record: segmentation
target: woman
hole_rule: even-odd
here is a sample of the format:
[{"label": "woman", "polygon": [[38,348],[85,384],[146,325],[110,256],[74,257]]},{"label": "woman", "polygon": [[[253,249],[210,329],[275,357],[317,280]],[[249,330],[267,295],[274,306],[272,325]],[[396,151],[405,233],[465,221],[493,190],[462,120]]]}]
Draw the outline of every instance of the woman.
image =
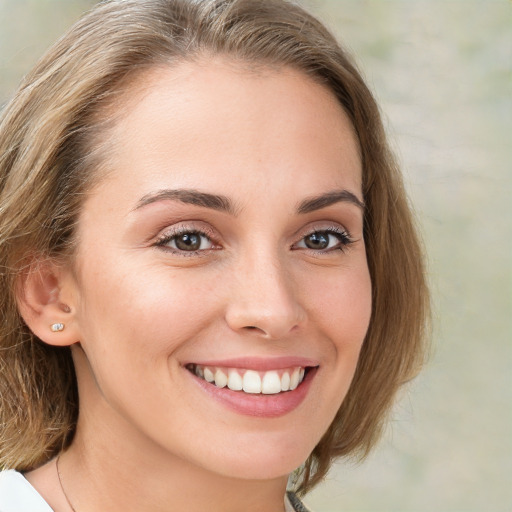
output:
[{"label": "woman", "polygon": [[101,3],[81,20],[41,60],[4,111],[0,127],[1,387],[0,466],[0,511],[174,510],[259,511],[305,510],[294,492],[285,493],[289,479],[293,491],[303,495],[324,477],[335,457],[366,455],[375,442],[398,388],[417,373],[423,358],[423,329],[427,302],[421,254],[399,173],[387,148],[377,106],[354,65],[322,25],[296,5],[279,0],[114,0]]}]

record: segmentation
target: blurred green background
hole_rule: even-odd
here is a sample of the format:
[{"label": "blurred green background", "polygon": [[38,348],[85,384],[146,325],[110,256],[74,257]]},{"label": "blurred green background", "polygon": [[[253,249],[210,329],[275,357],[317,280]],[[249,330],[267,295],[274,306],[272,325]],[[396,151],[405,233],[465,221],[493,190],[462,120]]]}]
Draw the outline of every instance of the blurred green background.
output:
[{"label": "blurred green background", "polygon": [[[512,136],[512,2],[503,0],[311,0],[303,2],[323,19],[353,53],[381,105],[392,142],[401,161],[409,193],[417,211],[429,257],[429,274],[434,300],[434,352],[424,373],[403,393],[382,443],[362,465],[339,462],[324,483],[305,500],[317,512],[512,512]],[[12,94],[18,82],[42,53],[82,12],[95,3],[90,0],[0,0],[0,105]]]}]

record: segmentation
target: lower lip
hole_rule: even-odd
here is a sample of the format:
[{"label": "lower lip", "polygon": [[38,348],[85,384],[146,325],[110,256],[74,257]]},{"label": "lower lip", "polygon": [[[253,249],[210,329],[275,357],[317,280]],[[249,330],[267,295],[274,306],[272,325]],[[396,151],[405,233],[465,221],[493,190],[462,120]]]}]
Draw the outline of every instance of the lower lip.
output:
[{"label": "lower lip", "polygon": [[306,397],[310,389],[312,381],[316,374],[317,368],[310,368],[300,385],[294,390],[269,395],[265,394],[249,394],[242,391],[233,391],[226,387],[220,388],[196,376],[187,370],[185,370],[196,383],[210,396],[232,410],[239,414],[250,416],[266,418],[274,418],[290,413],[300,405]]}]

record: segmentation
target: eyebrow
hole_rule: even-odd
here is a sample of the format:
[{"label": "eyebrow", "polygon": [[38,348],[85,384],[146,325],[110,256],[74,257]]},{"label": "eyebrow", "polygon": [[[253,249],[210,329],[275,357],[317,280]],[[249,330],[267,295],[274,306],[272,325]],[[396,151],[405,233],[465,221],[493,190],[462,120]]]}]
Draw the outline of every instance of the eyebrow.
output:
[{"label": "eyebrow", "polygon": [[[193,189],[164,189],[156,192],[147,194],[139,200],[134,210],[137,210],[155,202],[166,200],[178,201],[187,204],[191,204],[216,210],[228,213],[232,215],[236,215],[236,210],[232,201],[226,196],[203,192]],[[333,191],[306,199],[299,203],[297,210],[298,214],[306,214],[332,205],[341,202],[348,202],[354,204],[363,210],[365,209],[364,203],[353,193],[347,190]]]},{"label": "eyebrow", "polygon": [[150,204],[164,200],[172,200],[225,212],[235,216],[235,209],[231,200],[225,196],[207,193],[192,189],[164,189],[154,193],[150,193],[142,197],[138,202],[135,210],[139,209]]},{"label": "eyebrow", "polygon": [[307,199],[300,203],[297,209],[298,213],[303,214],[309,213],[332,205],[341,202],[346,202],[354,204],[364,211],[365,205],[355,194],[347,190],[336,190]]}]

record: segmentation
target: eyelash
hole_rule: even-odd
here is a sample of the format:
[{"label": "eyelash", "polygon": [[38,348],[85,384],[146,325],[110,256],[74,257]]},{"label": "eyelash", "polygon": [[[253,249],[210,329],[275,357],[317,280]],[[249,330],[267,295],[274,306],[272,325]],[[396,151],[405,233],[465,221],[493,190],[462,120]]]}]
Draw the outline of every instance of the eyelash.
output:
[{"label": "eyelash", "polygon": [[196,256],[211,250],[215,250],[214,247],[206,249],[202,249],[191,251],[187,251],[176,248],[169,247],[166,245],[173,241],[176,241],[181,235],[190,235],[197,236],[208,239],[209,242],[214,246],[216,245],[214,239],[214,234],[208,230],[199,229],[187,226],[183,226],[177,228],[170,232],[167,232],[159,237],[154,245],[154,246],[178,255],[186,257],[191,256]]},{"label": "eyelash", "polygon": [[331,226],[325,228],[315,229],[305,234],[299,241],[291,247],[296,247],[298,243],[302,242],[309,236],[320,233],[325,234],[329,236],[332,235],[336,237],[339,241],[339,245],[329,248],[321,250],[313,249],[305,247],[305,249],[312,252],[316,254],[327,254],[333,251],[339,250],[345,252],[350,245],[356,241],[352,239],[350,233],[346,229],[342,229],[336,226]]},{"label": "eyelash", "polygon": [[[215,250],[215,242],[213,233],[206,230],[183,226],[169,232],[165,233],[158,238],[154,246],[184,257],[201,255],[208,251]],[[295,250],[303,249],[316,254],[326,254],[336,250],[345,252],[349,245],[355,242],[347,230],[332,226],[327,228],[315,229],[305,234],[299,241],[290,247]],[[201,249],[190,251],[182,250],[167,246],[170,242],[175,241],[182,235],[189,235],[207,238],[213,247],[206,249]],[[313,249],[306,247],[297,247],[299,243],[303,242],[309,236],[315,234],[323,234],[335,236],[339,241],[339,245],[325,249]]]}]

